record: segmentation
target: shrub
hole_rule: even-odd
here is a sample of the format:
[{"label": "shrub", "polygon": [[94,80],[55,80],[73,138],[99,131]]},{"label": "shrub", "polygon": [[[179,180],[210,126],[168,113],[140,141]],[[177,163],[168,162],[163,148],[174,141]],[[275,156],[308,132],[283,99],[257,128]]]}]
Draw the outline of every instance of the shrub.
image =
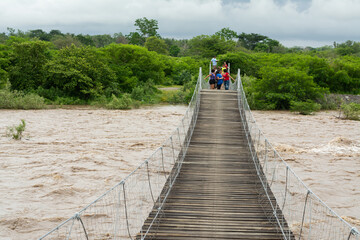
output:
[{"label": "shrub", "polygon": [[58,52],[44,67],[46,71],[46,80],[43,86],[46,89],[54,88],[60,90],[60,92],[66,93],[66,96],[75,97],[86,100],[95,98],[103,94],[104,94],[104,89],[117,87],[110,84],[116,80],[116,75],[110,67],[104,63],[102,56],[95,48],[87,47],[82,47],[78,48],[73,45],[71,47],[67,47],[60,50]]},{"label": "shrub", "polygon": [[14,95],[13,93],[7,90],[0,90],[0,108],[7,109],[15,108]]},{"label": "shrub", "polygon": [[17,126],[8,127],[7,130],[7,136],[11,137],[16,140],[21,140],[24,131],[26,126],[25,120],[21,119],[21,123]]},{"label": "shrub", "polygon": [[163,91],[161,98],[161,101],[173,104],[182,103],[186,103],[185,98],[186,92],[180,90],[177,90],[173,91]]},{"label": "shrub", "polygon": [[43,83],[45,79],[45,75],[44,66],[49,61],[50,55],[49,48],[51,44],[47,42],[39,41],[26,41],[28,42],[16,43],[13,44],[13,52],[11,60],[12,63],[9,69],[8,75],[12,90],[28,91],[36,88]]},{"label": "shrub", "polygon": [[330,85],[330,89],[332,92],[345,93],[360,94],[360,58],[353,56],[345,56],[335,59],[333,64],[335,73],[332,80]]},{"label": "shrub", "polygon": [[18,98],[17,101],[17,108],[24,109],[40,109],[45,108],[44,98],[41,97],[33,93],[28,93],[30,94],[26,94],[23,96]]},{"label": "shrub", "polygon": [[339,109],[340,106],[342,102],[342,100],[340,96],[332,94],[324,94],[324,97],[322,98],[317,99],[317,102],[321,105],[321,109],[326,110],[335,110]]},{"label": "shrub", "polygon": [[142,83],[140,83],[134,88],[133,89],[131,93],[131,98],[138,101],[145,103],[154,103],[158,102],[157,95],[159,92],[159,90],[155,87],[154,83],[151,79],[146,82]]},{"label": "shrub", "polygon": [[[168,66],[162,61],[167,57],[152,51],[148,51],[145,47],[141,47],[132,45],[124,44],[111,44],[101,50],[105,55],[109,65],[115,73],[117,80],[121,86],[126,86],[122,84],[126,84],[132,76],[141,81],[145,82],[151,79],[157,84],[161,84],[165,76],[164,69]],[[132,87],[136,86],[132,86],[128,89],[131,91]],[[119,68],[119,66],[123,66],[124,68]]]},{"label": "shrub", "polygon": [[257,79],[254,77],[246,75],[245,75],[241,77],[242,83],[249,107],[254,110],[256,109],[259,110],[272,110],[276,108],[275,104],[271,104],[264,101],[255,99],[255,91],[254,89],[256,82]]},{"label": "shrub", "polygon": [[236,43],[234,41],[230,40],[228,41],[216,35],[201,35],[193,38],[188,41],[188,45],[187,54],[191,56],[196,57],[211,58],[211,57],[226,53],[234,50],[235,48]]},{"label": "shrub", "polygon": [[304,115],[308,115],[312,114],[312,113],[320,110],[321,109],[321,105],[310,100],[309,100],[305,102],[300,102],[292,101],[290,105],[290,110],[293,112],[299,112],[299,113]]},{"label": "shrub", "polygon": [[320,98],[327,91],[315,84],[312,77],[308,75],[304,71],[300,71],[292,67],[288,68],[280,67],[263,67],[260,72],[261,78],[256,80],[251,93],[254,95],[254,100],[262,102],[272,105],[275,105],[275,109],[290,109],[290,101],[301,102],[305,102],[308,100],[314,100]]},{"label": "shrub", "polygon": [[191,76],[191,72],[188,70],[183,70],[175,76],[174,77],[174,84],[181,85],[182,85],[187,82],[190,82],[192,78]]},{"label": "shrub", "polygon": [[241,74],[243,75],[244,74],[253,76],[257,77],[258,75],[259,68],[257,64],[253,55],[247,54],[243,52],[239,52],[235,53],[227,53],[229,54],[219,56],[219,63],[221,63],[225,62],[230,63],[231,71],[232,73],[236,73],[238,69],[241,69]]},{"label": "shrub", "polygon": [[33,92],[35,93],[42,97],[43,97],[51,101],[55,101],[57,97],[62,97],[66,96],[66,93],[58,88],[53,87],[53,86],[47,89],[46,89],[41,86],[40,86]]},{"label": "shrub", "polygon": [[56,105],[86,105],[88,101],[80,99],[76,97],[56,97],[56,98],[52,103]]},{"label": "shrub", "polygon": [[114,95],[112,95],[112,99],[111,100],[106,106],[107,108],[112,109],[131,109],[132,101],[130,95],[125,93],[120,97],[119,98]]},{"label": "shrub", "polygon": [[341,106],[341,110],[344,115],[345,120],[346,119],[353,120],[360,120],[360,104],[354,103],[350,103],[348,104],[342,104]]},{"label": "shrub", "polygon": [[91,104],[92,106],[101,107],[106,107],[107,103],[108,105],[108,100],[105,95],[103,95],[99,97],[92,101]]},{"label": "shrub", "polygon": [[13,91],[13,92],[6,89],[0,91],[0,108],[7,109],[41,109],[46,107],[45,103],[44,102],[44,98],[41,97],[36,94],[33,93],[25,94],[22,92],[17,91]]}]

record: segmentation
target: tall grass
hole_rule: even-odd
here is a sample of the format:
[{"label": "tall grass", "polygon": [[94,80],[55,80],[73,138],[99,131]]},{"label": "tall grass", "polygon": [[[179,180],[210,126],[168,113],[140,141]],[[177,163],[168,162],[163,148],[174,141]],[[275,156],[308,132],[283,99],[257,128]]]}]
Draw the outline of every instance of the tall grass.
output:
[{"label": "tall grass", "polygon": [[297,112],[303,115],[309,115],[315,112],[320,111],[321,107],[321,105],[310,100],[308,100],[305,102],[291,101],[290,106],[290,111],[295,112]]},{"label": "tall grass", "polygon": [[347,104],[342,104],[341,106],[341,110],[343,114],[345,119],[354,120],[360,121],[360,104],[354,103],[351,103]]},{"label": "tall grass", "polygon": [[21,119],[21,123],[17,126],[8,127],[7,129],[7,133],[6,135],[11,137],[16,140],[21,140],[23,136],[23,132],[25,131],[26,124],[24,119]]},{"label": "tall grass", "polygon": [[43,98],[33,93],[30,93],[26,94],[22,92],[17,91],[13,91],[13,92],[7,89],[2,89],[4,90],[0,90],[0,108],[5,109],[42,109],[46,107],[46,105]]},{"label": "tall grass", "polygon": [[113,93],[111,100],[107,105],[106,103],[106,108],[111,109],[131,109],[131,105],[133,104],[133,100],[131,98],[129,94],[124,94],[120,97],[116,97]]}]

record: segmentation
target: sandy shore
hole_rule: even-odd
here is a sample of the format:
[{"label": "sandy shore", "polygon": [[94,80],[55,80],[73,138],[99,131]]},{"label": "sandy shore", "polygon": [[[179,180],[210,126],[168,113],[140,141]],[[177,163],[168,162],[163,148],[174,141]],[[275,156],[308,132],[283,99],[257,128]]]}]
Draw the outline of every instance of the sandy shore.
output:
[{"label": "sandy shore", "polygon": [[[27,111],[17,110],[0,110],[0,205],[0,239],[36,239],[81,209],[126,176],[150,155],[171,133],[179,123],[186,109],[186,106],[161,106],[127,111],[92,109],[62,109]],[[264,133],[290,165],[311,189],[331,207],[352,224],[358,224],[360,217],[360,138],[360,122],[336,119],[336,112],[322,112],[312,116],[297,115],[287,112],[272,112],[254,111],[254,116]],[[5,136],[6,127],[19,124],[22,118],[27,124],[24,140],[17,141]]]}]

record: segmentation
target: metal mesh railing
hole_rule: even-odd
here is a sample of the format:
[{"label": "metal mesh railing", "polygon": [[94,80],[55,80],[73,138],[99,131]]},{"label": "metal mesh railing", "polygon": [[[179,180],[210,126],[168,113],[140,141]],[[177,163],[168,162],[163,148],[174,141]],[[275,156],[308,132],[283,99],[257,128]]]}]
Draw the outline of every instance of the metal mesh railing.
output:
[{"label": "metal mesh railing", "polygon": [[240,70],[238,70],[236,87],[238,92],[239,109],[254,163],[261,183],[260,200],[265,209],[271,209],[271,211],[266,213],[268,219],[276,223],[282,233],[284,239],[291,239],[295,236],[296,239],[306,239],[327,240],[332,239],[340,240],[353,239],[360,240],[360,234],[358,230],[350,225],[340,217],[306,186],[283,159],[266,138],[257,125],[253,117],[250,109],[241,83]]},{"label": "metal mesh railing", "polygon": [[[198,114],[200,101],[200,91],[202,87],[203,80],[201,68],[195,90],[186,112],[179,125],[168,139],[145,161],[136,169],[124,179],[87,206],[46,234],[39,239],[104,239],[134,239],[138,237],[144,238],[153,226],[172,187],[180,170],[184,158],[195,126]],[[153,221],[148,224],[147,227],[143,227],[145,221],[148,217],[149,213],[154,214]]]}]

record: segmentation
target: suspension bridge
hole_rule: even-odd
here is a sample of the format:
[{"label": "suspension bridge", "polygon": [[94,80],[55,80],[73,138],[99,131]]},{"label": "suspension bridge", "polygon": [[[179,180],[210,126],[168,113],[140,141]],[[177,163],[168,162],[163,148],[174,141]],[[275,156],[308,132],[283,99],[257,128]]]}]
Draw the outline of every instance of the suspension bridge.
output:
[{"label": "suspension bridge", "polygon": [[201,67],[197,84],[188,108],[179,125],[168,139],[153,154],[128,176],[80,211],[38,239],[338,239],[360,239],[359,231],[341,218],[302,182],[276,151],[257,126],[249,107],[241,84],[240,69],[235,82],[231,86],[232,90],[226,91],[207,90],[208,84],[203,81]]}]

